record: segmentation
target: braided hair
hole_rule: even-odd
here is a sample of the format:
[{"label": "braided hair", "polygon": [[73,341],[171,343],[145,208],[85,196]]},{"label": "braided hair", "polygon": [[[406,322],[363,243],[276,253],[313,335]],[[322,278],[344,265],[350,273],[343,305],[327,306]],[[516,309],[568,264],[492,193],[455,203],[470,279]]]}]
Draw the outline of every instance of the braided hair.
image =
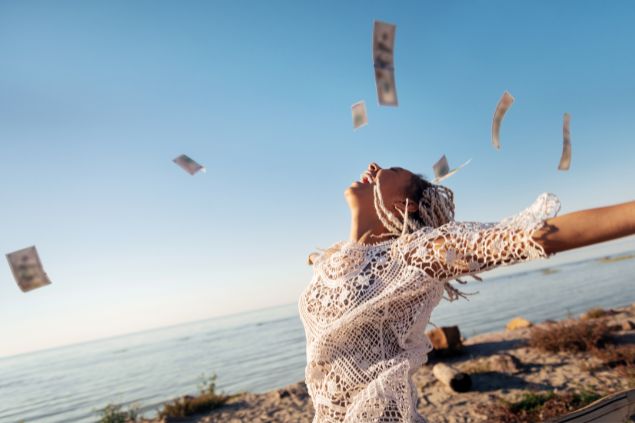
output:
[{"label": "braided hair", "polygon": [[[381,193],[379,180],[375,180],[374,193],[374,204],[377,215],[383,225],[389,232],[381,236],[401,236],[415,231],[424,227],[436,228],[453,221],[455,214],[454,195],[452,190],[444,186],[433,184],[425,180],[422,175],[414,174],[406,193],[406,204],[403,212],[394,206],[397,211],[402,217],[401,221],[385,207]],[[465,293],[453,286],[450,282],[446,281],[443,286],[449,302],[477,293]],[[417,212],[410,214],[408,210],[408,206],[411,200],[418,205]],[[465,285],[466,281],[457,278],[454,280]],[[477,275],[470,275],[475,279],[482,281]]]},{"label": "braided hair", "polygon": [[[401,216],[401,220],[393,213],[387,209],[382,198],[379,180],[375,180],[374,193],[374,204],[376,213],[383,226],[388,230],[387,236],[394,235],[398,236],[415,231],[423,227],[429,227],[436,228],[454,220],[455,211],[453,191],[445,186],[433,184],[427,181],[420,175],[413,175],[412,180],[406,191],[406,206],[404,212],[394,207]],[[413,213],[408,213],[408,206],[410,202],[417,204],[417,211]]]}]

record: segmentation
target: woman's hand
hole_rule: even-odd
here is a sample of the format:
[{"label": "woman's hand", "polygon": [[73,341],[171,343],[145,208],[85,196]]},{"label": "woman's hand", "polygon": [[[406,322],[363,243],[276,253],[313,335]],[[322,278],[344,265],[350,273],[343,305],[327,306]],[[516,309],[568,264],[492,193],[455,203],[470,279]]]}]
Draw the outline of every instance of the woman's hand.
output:
[{"label": "woman's hand", "polygon": [[635,234],[635,201],[625,203],[605,207],[583,210],[566,214],[546,220],[544,227],[535,231],[532,238],[541,245],[548,255],[559,252],[581,247]]}]

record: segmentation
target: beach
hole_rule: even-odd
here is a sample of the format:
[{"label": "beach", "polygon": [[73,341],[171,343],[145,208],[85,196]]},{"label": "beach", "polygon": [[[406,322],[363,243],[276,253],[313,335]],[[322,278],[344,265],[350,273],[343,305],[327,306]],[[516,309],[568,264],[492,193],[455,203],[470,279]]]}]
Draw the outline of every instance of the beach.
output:
[{"label": "beach", "polygon": [[[602,396],[635,387],[634,373],[630,370],[630,377],[624,377],[625,366],[607,364],[595,354],[588,352],[548,352],[529,346],[531,332],[537,330],[549,330],[560,325],[585,324],[606,325],[611,334],[611,343],[622,348],[635,348],[635,304],[627,307],[605,311],[602,317],[540,322],[530,327],[484,334],[468,338],[464,342],[464,351],[456,356],[448,358],[433,358],[414,373],[413,379],[418,391],[418,411],[432,423],[440,423],[501,421],[500,410],[506,404],[516,401],[528,392],[575,396],[581,393]],[[225,405],[212,412],[186,418],[155,419],[150,422],[224,423],[253,422],[312,422],[313,408],[304,383],[299,382],[288,386],[261,394],[245,393],[231,397]],[[467,392],[461,393],[455,392],[435,378],[432,371],[433,365],[442,361],[470,375],[473,387]]]},{"label": "beach", "polygon": [[[293,386],[303,379],[305,362],[305,337],[295,303],[284,306],[200,321],[0,359],[0,393],[5,399],[0,410],[0,423],[31,422],[39,423],[94,422],[98,420],[98,411],[110,404],[121,404],[124,408],[138,403],[140,415],[152,419],[166,402],[185,395],[195,395],[203,376],[217,375],[217,391],[233,395],[248,391],[249,403],[272,404],[270,396],[285,386]],[[465,287],[467,291],[480,291],[468,301],[443,302],[433,311],[430,327],[458,325],[468,346],[487,333],[500,333],[508,320],[520,315],[534,322],[579,315],[592,307],[617,308],[635,303],[635,291],[631,287],[635,262],[632,250],[568,263],[543,262],[549,267],[498,277],[486,276],[484,282],[471,282]],[[300,409],[310,416],[301,395],[283,395],[281,408]],[[427,397],[421,401],[423,406],[437,397]],[[426,373],[426,366],[414,376]],[[301,386],[289,392],[302,392]],[[251,408],[234,411],[240,414]]]}]

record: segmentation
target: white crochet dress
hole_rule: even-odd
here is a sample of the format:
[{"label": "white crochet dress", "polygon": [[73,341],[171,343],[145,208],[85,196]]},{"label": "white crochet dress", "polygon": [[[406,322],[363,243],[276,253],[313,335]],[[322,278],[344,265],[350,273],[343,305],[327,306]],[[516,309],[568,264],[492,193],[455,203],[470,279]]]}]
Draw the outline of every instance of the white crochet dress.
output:
[{"label": "white crochet dress", "polygon": [[438,228],[425,228],[396,239],[373,245],[365,245],[353,242],[340,242],[314,259],[314,277],[299,299],[299,307],[307,338],[307,366],[305,372],[306,383],[315,409],[314,423],[426,422],[416,411],[417,393],[410,377],[427,359],[431,344],[424,332],[433,309],[442,299],[446,283],[462,275],[471,275],[494,267],[546,256],[544,251],[530,236],[548,218],[556,215],[561,204],[553,194],[542,194],[528,209],[497,224],[452,222]]}]

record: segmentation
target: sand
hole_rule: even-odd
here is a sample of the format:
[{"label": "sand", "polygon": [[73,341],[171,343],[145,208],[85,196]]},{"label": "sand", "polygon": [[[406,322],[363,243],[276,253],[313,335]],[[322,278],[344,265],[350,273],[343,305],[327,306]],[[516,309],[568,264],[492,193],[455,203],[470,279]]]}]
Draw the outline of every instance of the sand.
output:
[{"label": "sand", "polygon": [[[619,376],[614,369],[594,369],[600,362],[587,353],[547,353],[525,346],[530,328],[479,335],[465,340],[465,350],[463,354],[443,361],[471,374],[474,387],[467,393],[455,393],[434,378],[432,369],[435,359],[420,368],[413,376],[419,395],[418,411],[427,418],[430,423],[487,422],[487,408],[505,399],[512,401],[528,390],[564,392],[584,389],[602,392],[616,392],[628,388],[629,381]],[[223,422],[312,422],[313,408],[304,383],[300,382],[284,388],[261,394],[246,393],[235,396],[223,407],[207,414],[183,419],[170,419],[166,422],[208,423]],[[635,322],[635,305],[614,310],[614,314],[603,318],[610,324],[620,324],[629,320]],[[620,330],[613,333],[617,343],[635,344],[635,330]],[[547,321],[538,326],[550,325]]]}]

